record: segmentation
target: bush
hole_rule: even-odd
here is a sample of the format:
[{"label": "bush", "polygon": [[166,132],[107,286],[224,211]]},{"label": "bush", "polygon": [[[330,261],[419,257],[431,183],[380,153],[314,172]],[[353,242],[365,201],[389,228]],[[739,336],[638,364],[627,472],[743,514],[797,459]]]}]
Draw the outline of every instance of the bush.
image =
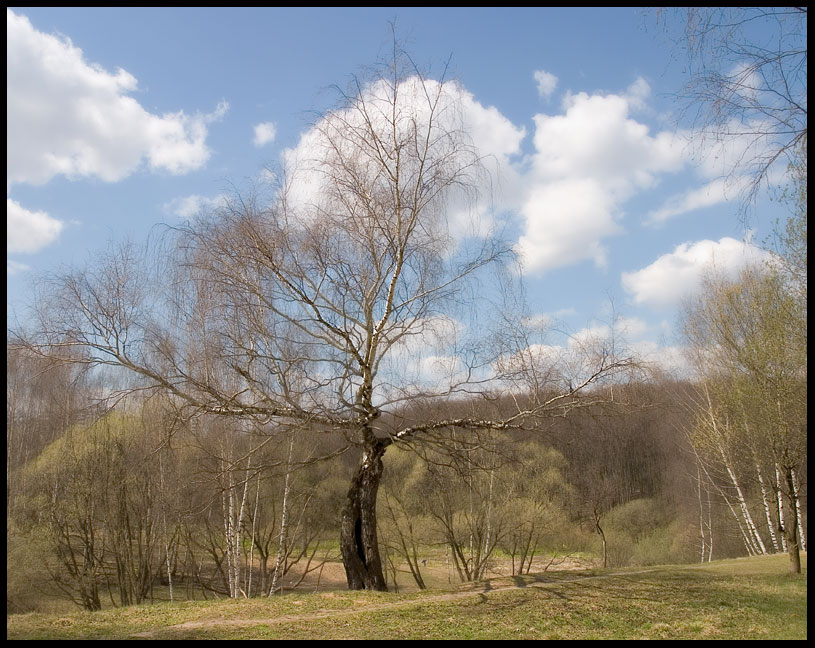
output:
[{"label": "bush", "polygon": [[7,615],[31,612],[53,613],[67,609],[73,609],[73,605],[59,598],[54,590],[52,580],[45,565],[48,555],[44,534],[39,534],[33,531],[27,533],[22,531],[10,522],[7,532]]},{"label": "bush", "polygon": [[609,513],[604,528],[607,540],[609,567],[634,566],[693,562],[695,536],[693,526],[683,519],[670,519],[668,509],[655,499],[637,499],[618,506]]}]

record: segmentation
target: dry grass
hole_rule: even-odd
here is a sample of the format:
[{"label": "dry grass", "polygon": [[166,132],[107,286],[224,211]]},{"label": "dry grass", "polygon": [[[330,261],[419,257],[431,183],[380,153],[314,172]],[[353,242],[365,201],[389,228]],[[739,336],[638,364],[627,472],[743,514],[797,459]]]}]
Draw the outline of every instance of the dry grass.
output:
[{"label": "dry grass", "polygon": [[66,615],[17,614],[7,617],[7,635],[9,639],[106,638],[205,639],[279,638],[300,639],[493,639],[524,638],[572,639],[749,639],[806,639],[806,576],[789,577],[785,555],[762,558],[722,561],[708,565],[663,566],[645,569],[557,571],[521,577],[502,577],[469,586],[413,592],[387,593],[335,591],[299,592],[276,598],[231,601],[171,603]]}]

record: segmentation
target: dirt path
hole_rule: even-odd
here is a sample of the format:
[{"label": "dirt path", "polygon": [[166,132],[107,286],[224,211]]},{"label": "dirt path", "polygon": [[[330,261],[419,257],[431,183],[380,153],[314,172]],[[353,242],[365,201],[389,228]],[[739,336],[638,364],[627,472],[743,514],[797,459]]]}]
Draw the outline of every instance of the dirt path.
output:
[{"label": "dirt path", "polygon": [[494,584],[489,581],[472,589],[402,601],[361,606],[357,608],[338,610],[328,610],[296,615],[284,615],[272,618],[242,619],[227,619],[221,618],[187,622],[165,627],[157,630],[131,634],[131,638],[151,638],[162,632],[169,630],[187,630],[212,627],[244,627],[256,625],[273,625],[349,616],[365,613],[427,604],[476,596],[485,596],[498,592],[534,588],[542,589],[567,583],[583,582],[591,580],[612,578],[619,576],[631,576],[655,571],[655,569],[643,569],[645,570],[616,572],[592,576],[582,576],[566,579],[556,579],[548,581],[535,581],[521,585],[501,584]]}]

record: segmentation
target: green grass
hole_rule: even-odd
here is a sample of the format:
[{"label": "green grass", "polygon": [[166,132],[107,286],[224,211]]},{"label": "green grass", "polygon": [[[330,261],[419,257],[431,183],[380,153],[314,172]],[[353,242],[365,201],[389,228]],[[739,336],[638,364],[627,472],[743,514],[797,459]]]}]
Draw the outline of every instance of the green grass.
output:
[{"label": "green grass", "polygon": [[664,639],[806,639],[807,576],[788,576],[785,555],[721,561],[707,565],[689,565],[573,572],[554,572],[495,580],[451,590],[438,589],[406,594],[338,591],[327,593],[294,593],[273,599],[166,603],[89,613],[80,612],[64,615],[25,614],[6,617],[8,639],[130,638],[141,632],[154,639],[249,639],[272,638],[301,639]]}]

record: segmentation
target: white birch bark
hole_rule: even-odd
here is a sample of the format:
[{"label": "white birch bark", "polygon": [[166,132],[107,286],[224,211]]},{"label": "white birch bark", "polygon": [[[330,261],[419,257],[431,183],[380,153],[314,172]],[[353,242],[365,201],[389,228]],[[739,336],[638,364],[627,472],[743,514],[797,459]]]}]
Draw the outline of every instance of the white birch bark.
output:
[{"label": "white birch bark", "polygon": [[806,546],[805,535],[802,520],[802,516],[800,504],[798,481],[794,469],[791,473],[793,484],[794,494],[793,492],[797,514],[799,539],[801,551],[806,552]]},{"label": "white birch bark", "polygon": [[246,592],[241,590],[240,585],[240,563],[241,551],[243,532],[243,522],[245,513],[248,490],[250,466],[251,466],[251,454],[247,460],[247,466],[244,479],[244,485],[243,492],[234,527],[235,539],[233,544],[235,555],[233,563],[235,572],[234,580],[237,591],[236,596],[237,599],[237,593],[242,593],[244,597],[247,597]]},{"label": "white birch bark", "polygon": [[708,562],[712,562],[713,550],[713,540],[712,511],[711,495],[710,488],[706,488],[707,495],[708,517],[707,524],[709,541]]},{"label": "white birch bark", "polygon": [[281,561],[283,560],[285,545],[287,540],[286,536],[287,532],[288,516],[288,501],[290,485],[291,462],[293,450],[294,439],[292,435],[290,440],[287,458],[286,471],[284,483],[284,488],[281,518],[281,526],[277,556],[269,593],[272,597],[275,591],[280,573]]},{"label": "white birch bark", "polygon": [[720,486],[713,481],[708,472],[706,467],[700,462],[701,465],[710,483],[713,484],[720,494],[733,515],[736,521],[742,536],[748,555],[756,555],[756,549],[745,530],[741,517],[731,503],[730,499]]},{"label": "white birch bark", "polygon": [[708,410],[714,435],[715,442],[723,463],[736,493],[739,504],[751,541],[757,553],[763,554],[767,553],[765,546],[754,523],[739,483],[730,461],[722,440],[724,437],[717,424],[709,394],[707,394],[708,404]]},{"label": "white birch bark", "polygon": [[491,517],[493,493],[494,474],[494,470],[491,470],[490,474],[489,489],[487,512],[487,523],[485,537],[484,551],[483,555],[486,556],[489,551],[489,547],[491,531]]},{"label": "white birch bark", "polygon": [[766,486],[758,463],[756,463],[756,470],[762,496],[762,500],[770,536],[773,547],[776,554],[779,550],[779,546],[775,532],[771,514]]},{"label": "white birch bark", "polygon": [[234,584],[232,580],[233,573],[232,566],[232,536],[231,529],[232,511],[233,503],[231,487],[231,473],[225,469],[226,463],[225,461],[221,463],[224,471],[224,483],[222,489],[222,503],[223,519],[224,537],[226,544],[226,556],[227,566],[226,571],[228,591],[230,598],[234,597]]},{"label": "white birch bark", "polygon": [[764,555],[767,553],[765,546],[754,523],[739,483],[733,470],[729,462],[725,458],[725,463],[726,469],[736,492],[737,498],[744,520],[746,526],[757,552]]},{"label": "white birch bark", "polygon": [[702,500],[701,471],[699,464],[698,455],[697,458],[697,492],[699,507],[699,523],[701,543],[701,557],[700,562],[704,562],[707,545],[706,544],[706,540],[704,524],[704,513]]},{"label": "white birch bark", "polygon": [[252,589],[253,571],[254,561],[253,557],[256,532],[256,525],[260,483],[260,471],[258,471],[257,479],[256,494],[253,512],[251,535],[251,540],[249,556],[247,587],[246,591],[248,596],[251,596]]},{"label": "white birch bark", "polygon": [[166,499],[164,489],[164,479],[163,466],[161,458],[161,452],[159,452],[158,457],[160,472],[160,485],[162,513],[163,535],[165,551],[166,565],[168,581],[170,602],[174,602],[174,590],[172,576],[172,571],[170,562],[169,539],[168,541],[166,514]]},{"label": "white birch bark", "polygon": [[779,466],[776,464],[775,468],[776,474],[776,480],[775,491],[777,499],[777,504],[782,551],[787,552],[787,547],[786,538],[783,531],[784,527],[784,521],[783,500],[781,486],[781,482]]}]

